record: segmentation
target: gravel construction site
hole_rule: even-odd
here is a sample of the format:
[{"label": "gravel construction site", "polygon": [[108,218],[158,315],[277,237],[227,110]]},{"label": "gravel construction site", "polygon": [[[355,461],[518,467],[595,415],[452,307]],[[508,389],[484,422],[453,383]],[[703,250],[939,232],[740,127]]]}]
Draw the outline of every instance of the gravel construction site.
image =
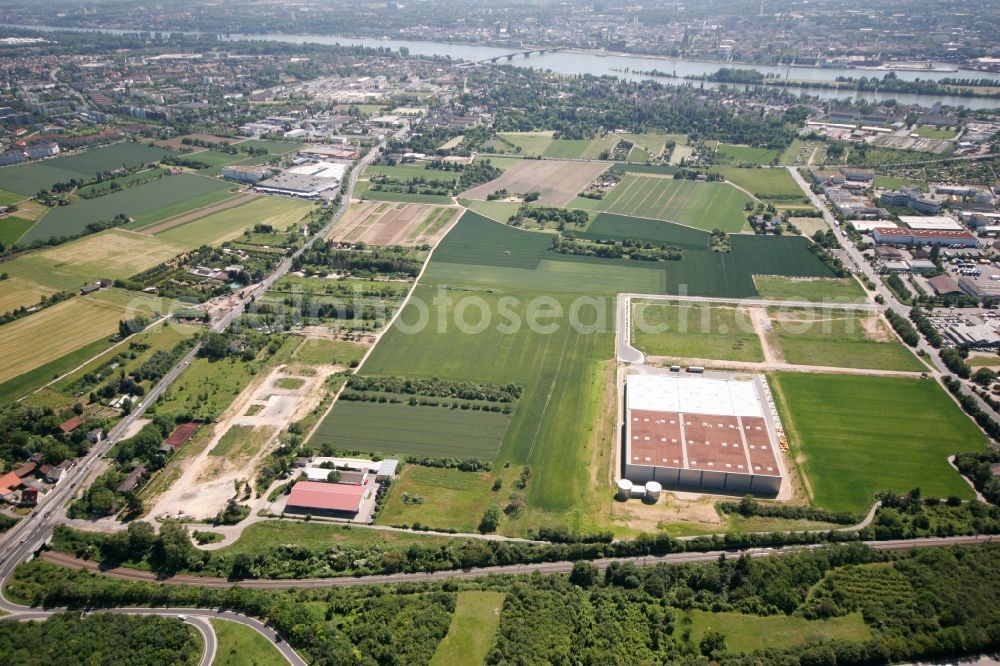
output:
[{"label": "gravel construction site", "polygon": [[215,425],[211,438],[204,449],[191,458],[181,462],[183,469],[179,477],[155,502],[148,514],[151,518],[205,519],[215,516],[234,495],[235,483],[240,480],[254,482],[259,464],[276,443],[276,436],[291,423],[302,418],[318,405],[322,398],[322,385],[331,374],[342,369],[338,366],[312,366],[316,372],[311,376],[292,375],[286,366],[281,366],[253,383],[240,394]]}]

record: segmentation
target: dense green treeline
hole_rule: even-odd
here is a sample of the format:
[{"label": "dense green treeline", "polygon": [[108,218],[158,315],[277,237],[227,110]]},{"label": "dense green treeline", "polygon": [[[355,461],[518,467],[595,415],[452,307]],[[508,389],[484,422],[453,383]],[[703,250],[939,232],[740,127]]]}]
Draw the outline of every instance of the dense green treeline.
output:
[{"label": "dense green treeline", "polygon": [[[759,559],[720,556],[707,562],[643,567],[617,561],[603,571],[579,561],[570,575],[499,576],[425,583],[279,591],[207,588],[123,581],[34,561],[21,566],[7,588],[9,596],[35,604],[99,607],[129,605],[222,607],[264,619],[311,661],[320,664],[426,664],[447,630],[458,590],[481,589],[506,592],[498,635],[486,661],[491,664],[553,663],[558,664],[667,663],[689,666],[814,665],[869,664],[972,653],[995,648],[1000,642],[1000,546],[989,544],[903,551],[879,551],[857,542]],[[731,618],[791,618],[789,632],[803,632],[783,639],[783,648],[771,647],[747,654],[730,648],[738,638]],[[810,641],[811,629],[847,615],[860,616],[865,626],[858,640]],[[691,629],[689,615],[696,612],[707,614],[712,630],[698,637]]]},{"label": "dense green treeline", "polygon": [[88,666],[99,664],[180,666],[199,664],[202,651],[201,643],[194,630],[175,618],[99,613],[82,618],[76,613],[57,614],[43,622],[0,622],[0,648],[7,663],[37,666]]}]

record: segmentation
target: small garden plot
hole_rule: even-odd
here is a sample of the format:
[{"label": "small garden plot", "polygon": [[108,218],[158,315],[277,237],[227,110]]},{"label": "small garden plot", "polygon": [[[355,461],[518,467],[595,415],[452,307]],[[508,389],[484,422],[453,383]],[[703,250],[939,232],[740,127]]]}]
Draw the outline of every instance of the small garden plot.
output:
[{"label": "small garden plot", "polygon": [[764,358],[760,340],[748,309],[718,305],[645,301],[633,303],[632,340],[635,346],[650,355],[686,359],[705,359],[747,362],[762,362]]},{"label": "small garden plot", "polygon": [[919,372],[925,369],[922,363],[899,341],[878,313],[831,309],[810,310],[791,308],[768,308],[777,342],[787,363],[805,365]]}]

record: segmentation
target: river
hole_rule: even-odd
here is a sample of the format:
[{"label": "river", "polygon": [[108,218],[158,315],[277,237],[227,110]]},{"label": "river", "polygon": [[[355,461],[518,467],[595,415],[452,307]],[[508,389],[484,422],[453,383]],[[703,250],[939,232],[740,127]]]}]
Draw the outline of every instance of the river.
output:
[{"label": "river", "polygon": [[[683,77],[708,75],[723,67],[759,71],[764,74],[802,81],[832,82],[839,76],[856,77],[881,77],[887,72],[858,69],[727,64],[658,57],[600,53],[587,51],[559,51],[527,57],[517,56],[510,61],[512,65],[546,70],[569,75],[589,74],[597,76],[610,75],[629,80],[652,79],[671,85],[701,85],[702,81],[692,81]],[[525,49],[429,41],[346,37],[342,36],[263,33],[222,36],[228,40],[252,40],[378,47],[407,48],[413,55],[448,57],[455,60],[482,61]],[[862,92],[816,88],[789,83],[787,89],[827,100],[854,100],[881,101],[892,99],[904,105],[914,104],[929,107],[937,103],[974,109],[1000,109],[1000,99],[896,93]],[[960,70],[956,72],[898,70],[895,75],[901,80],[939,80],[943,78],[975,78],[996,80],[1000,87],[1000,73]],[[10,25],[5,27],[58,31],[73,30],[47,26]],[[136,30],[88,29],[83,31],[117,34],[132,33]],[[655,70],[673,74],[667,77],[640,75],[634,72]],[[716,88],[722,85],[739,86],[705,81],[705,88]]]}]

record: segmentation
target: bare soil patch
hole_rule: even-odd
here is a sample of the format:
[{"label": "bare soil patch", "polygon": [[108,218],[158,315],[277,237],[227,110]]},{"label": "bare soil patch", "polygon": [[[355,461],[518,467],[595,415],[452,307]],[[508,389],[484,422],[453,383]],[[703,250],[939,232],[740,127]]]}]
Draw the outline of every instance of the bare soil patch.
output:
[{"label": "bare soil patch", "polygon": [[371,201],[365,201],[352,206],[342,222],[336,225],[328,236],[329,240],[355,243],[362,242],[375,245],[410,245],[435,244],[458,218],[459,208],[408,203],[394,203]]},{"label": "bare soil patch", "polygon": [[[217,423],[211,438],[197,455],[182,463],[182,472],[156,502],[148,515],[152,517],[177,517],[205,519],[216,515],[233,495],[235,482],[239,480],[255,480],[259,466],[267,454],[277,443],[277,435],[291,423],[304,417],[321,402],[324,394],[323,386],[328,376],[339,368],[332,366],[314,366],[316,373],[310,377],[304,377],[301,385],[293,389],[281,388],[282,380],[294,376],[283,366],[251,383],[228,408]],[[210,454],[234,426],[254,432],[252,446],[233,445],[233,455],[220,456]]]},{"label": "bare soil patch", "polygon": [[519,162],[505,171],[499,178],[466,191],[459,196],[466,198],[484,200],[489,194],[502,189],[521,194],[532,192],[539,192],[539,203],[565,207],[580,192],[609,167],[607,163],[552,160],[536,160],[526,159]]}]

